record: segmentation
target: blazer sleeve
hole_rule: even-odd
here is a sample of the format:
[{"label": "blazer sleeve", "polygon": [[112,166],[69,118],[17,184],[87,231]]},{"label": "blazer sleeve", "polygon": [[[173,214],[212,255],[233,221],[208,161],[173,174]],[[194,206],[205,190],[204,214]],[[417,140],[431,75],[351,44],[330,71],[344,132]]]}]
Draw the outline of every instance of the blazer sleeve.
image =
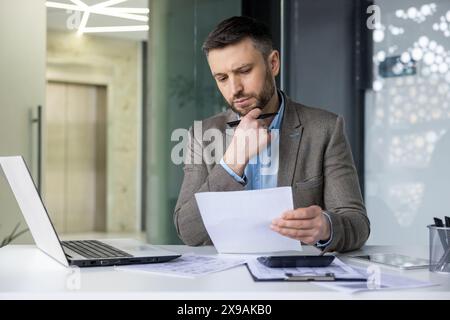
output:
[{"label": "blazer sleeve", "polygon": [[194,246],[212,244],[201,217],[194,194],[200,192],[233,191],[237,191],[244,190],[244,186],[238,182],[218,163],[209,168],[204,162],[203,153],[203,144],[195,137],[192,128],[189,131],[189,137],[188,141],[184,167],[184,177],[183,181],[174,213],[174,222],[179,238],[187,245]]},{"label": "blazer sleeve", "polygon": [[354,163],[350,147],[344,132],[344,122],[343,118],[339,116],[336,120],[324,157],[324,202],[325,208],[330,217],[333,230],[333,238],[331,242],[325,249],[328,251],[336,251],[343,252],[358,249],[366,242],[370,233],[370,224],[363,201],[360,188],[356,169]]}]

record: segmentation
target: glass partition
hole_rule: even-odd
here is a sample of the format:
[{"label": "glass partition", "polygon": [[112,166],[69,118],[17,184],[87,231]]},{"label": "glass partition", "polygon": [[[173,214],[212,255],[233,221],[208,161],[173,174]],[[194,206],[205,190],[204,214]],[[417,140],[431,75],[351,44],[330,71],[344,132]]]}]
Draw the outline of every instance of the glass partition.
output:
[{"label": "glass partition", "polygon": [[150,29],[148,59],[148,70],[149,80],[148,91],[146,147],[147,162],[146,183],[146,217],[147,237],[150,242],[157,244],[179,243],[173,221],[173,212],[183,177],[183,164],[173,164],[170,156],[172,147],[180,141],[171,141],[172,132],[179,128],[188,129],[194,122],[211,116],[225,109],[226,104],[216,86],[205,57],[201,49],[202,44],[209,32],[222,20],[228,17],[241,14],[241,1],[235,0],[150,0]]},{"label": "glass partition", "polygon": [[373,226],[369,244],[426,245],[428,232],[426,226],[433,223],[432,217],[450,215],[450,193],[449,189],[450,173],[448,166],[450,157],[450,1],[425,1],[388,0],[375,2],[379,10],[381,20],[375,23],[373,33],[373,69],[374,73],[373,88],[366,96],[366,167],[365,174],[366,188],[365,197],[368,213]]}]

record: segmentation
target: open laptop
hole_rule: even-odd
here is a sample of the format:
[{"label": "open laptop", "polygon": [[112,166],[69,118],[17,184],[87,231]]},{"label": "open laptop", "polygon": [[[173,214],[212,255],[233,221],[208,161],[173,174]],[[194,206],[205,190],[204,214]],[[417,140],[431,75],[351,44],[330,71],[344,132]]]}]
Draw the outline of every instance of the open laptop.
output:
[{"label": "open laptop", "polygon": [[75,265],[81,267],[103,266],[165,262],[177,258],[180,254],[164,250],[152,245],[145,244],[135,240],[122,239],[114,240],[102,240],[60,241],[44,205],[38,193],[27,166],[21,155],[11,157],[0,157],[0,165],[10,186],[37,246],[42,251],[65,266]]}]

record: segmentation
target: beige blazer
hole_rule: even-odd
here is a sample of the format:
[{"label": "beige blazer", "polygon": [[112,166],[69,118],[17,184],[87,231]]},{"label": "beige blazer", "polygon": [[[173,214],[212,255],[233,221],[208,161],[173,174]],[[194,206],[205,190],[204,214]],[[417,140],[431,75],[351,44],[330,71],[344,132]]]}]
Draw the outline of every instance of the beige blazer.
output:
[{"label": "beige blazer", "polygon": [[[285,110],[281,125],[279,155],[278,186],[291,186],[293,191],[294,208],[318,205],[329,213],[332,224],[332,242],[326,247],[327,251],[348,251],[360,248],[368,238],[370,231],[370,225],[362,198],[356,171],[350,148],[344,132],[344,122],[343,118],[327,111],[302,105],[294,102],[285,95]],[[179,236],[185,244],[194,246],[212,244],[201,218],[194,195],[197,192],[237,191],[246,189],[226,172],[219,163],[206,158],[203,152],[198,152],[209,144],[195,138],[191,127],[188,154],[201,160],[201,164],[184,164],[184,177],[174,214],[174,221]],[[227,121],[237,120],[237,114],[229,110],[202,121],[202,131],[212,128],[219,129],[223,134],[225,147],[230,141],[226,137]]]}]

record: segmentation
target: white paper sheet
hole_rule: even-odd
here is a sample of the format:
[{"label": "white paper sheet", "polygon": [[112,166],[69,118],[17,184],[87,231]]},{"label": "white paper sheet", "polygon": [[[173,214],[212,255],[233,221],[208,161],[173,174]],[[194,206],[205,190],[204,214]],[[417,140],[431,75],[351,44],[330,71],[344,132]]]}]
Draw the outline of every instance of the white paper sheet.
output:
[{"label": "white paper sheet", "polygon": [[283,212],[293,209],[292,191],[291,187],[281,187],[268,189],[245,191],[215,192],[196,193],[195,195],[202,218],[209,235],[219,253],[255,253],[287,251],[292,250],[301,251],[300,241],[288,238],[277,233],[270,229],[271,221],[275,218],[280,217]]},{"label": "white paper sheet", "polygon": [[382,273],[376,274],[372,269],[369,273],[367,269],[358,267],[351,267],[357,272],[369,278],[366,282],[316,282],[317,285],[342,292],[351,294],[364,291],[394,290],[403,289],[411,289],[437,285],[430,282],[422,281],[399,275],[394,274]]},{"label": "white paper sheet", "polygon": [[178,276],[182,277],[193,278],[228,269],[246,263],[245,259],[222,258],[217,256],[189,254],[186,254],[172,261],[161,263],[156,263],[137,265],[121,266],[117,266],[115,270],[126,271],[133,271],[153,273],[172,276]]}]

